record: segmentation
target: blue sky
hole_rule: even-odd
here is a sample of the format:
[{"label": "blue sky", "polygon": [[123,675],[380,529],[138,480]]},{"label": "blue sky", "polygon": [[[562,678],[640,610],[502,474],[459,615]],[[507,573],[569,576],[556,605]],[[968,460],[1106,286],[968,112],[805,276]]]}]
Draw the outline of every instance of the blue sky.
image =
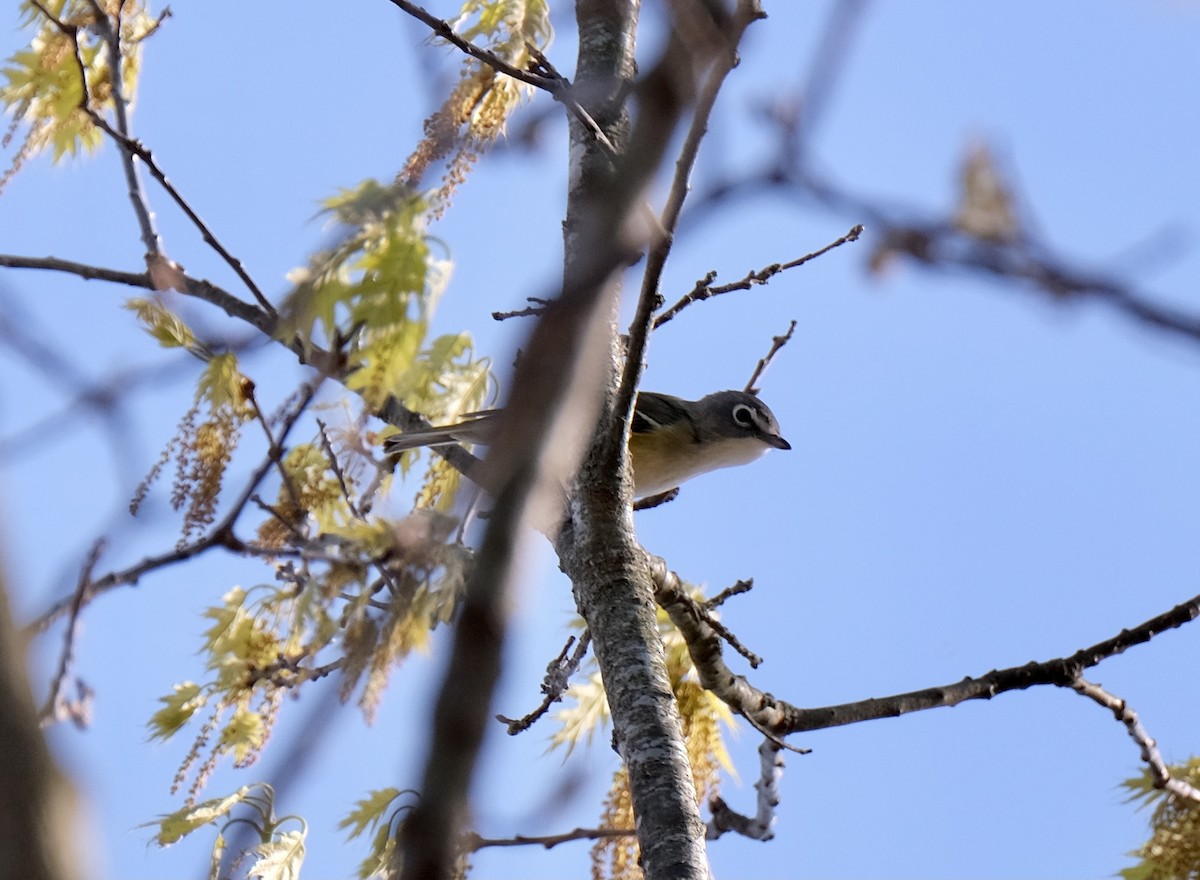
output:
[{"label": "blue sky", "polygon": [[[750,576],[756,589],[725,607],[725,621],[766,661],[750,680],[795,704],[815,706],[895,693],[1073,652],[1194,596],[1200,497],[1200,348],[1145,329],[1095,304],[1059,304],[1016,288],[899,265],[880,278],[866,271],[872,229],[861,240],[759,288],[691,308],[652,338],[646,387],[690,397],[743,384],[773,336],[797,319],[796,336],[769,371],[763,390],[794,450],[690,483],[675,504],[637,515],[639,538],[685,577],[716,590]],[[1033,227],[1065,258],[1114,273],[1140,290],[1199,313],[1200,127],[1194,121],[1200,12],[1184,3],[891,3],[870,4],[810,145],[818,168],[851,189],[941,217],[953,210],[958,163],[972,139],[985,139],[1016,177]],[[1069,692],[1046,689],[793,739],[814,753],[788,757],[776,839],[766,845],[727,837],[709,848],[716,876],[1035,878],[1110,876],[1145,836],[1146,816],[1123,804],[1119,781],[1140,771],[1136,747],[1105,711]],[[411,147],[454,58],[386,2],[265,4],[212,0],[183,5],[148,46],[135,128],[194,206],[274,297],[323,236],[316,203],[370,175],[390,179]],[[119,451],[96,421],[72,412],[0,462],[0,538],[17,613],[25,619],[70,589],[93,539],[112,535],[102,570],[172,545],[178,530],[160,489],[146,519],[131,525],[123,507],[190,402],[194,369],[164,355],[119,306],[129,291],[45,274],[6,271],[0,278],[7,313],[96,379],[121,366],[177,364],[162,384],[140,395]],[[90,730],[54,729],[51,739],[89,804],[95,877],[196,876],[206,865],[207,840],[157,851],[139,824],[179,806],[166,790],[188,743],[147,744],[144,723],[174,681],[200,677],[200,612],[231,586],[271,579],[254,562],[214,557],[159,573],[88,608],[77,662],[98,696]],[[509,149],[485,158],[436,230],[457,263],[436,330],[471,330],[480,349],[506,364],[523,329],[488,316],[550,289],[557,275],[565,166],[564,127],[555,121],[535,156]],[[338,716],[281,807],[311,821],[307,877],[346,877],[363,854],[332,829],[368,788],[416,783],[445,639],[396,672],[373,728],[350,708]],[[114,150],[60,168],[31,162],[0,197],[0,251],[139,269],[142,255]],[[484,834],[550,833],[593,823],[615,762],[604,737],[567,760],[546,752],[550,726],[511,740],[495,729],[482,761],[475,815]],[[695,186],[760,166],[770,146],[752,108],[794,92],[805,76],[831,4],[764,3],[771,18],[752,28],[697,170]],[[861,218],[825,212],[782,191],[737,201],[692,226],[675,246],[663,289],[680,295],[711,268],[725,281],[827,244]],[[1091,677],[1130,701],[1170,761],[1199,750],[1193,679],[1200,643],[1188,628],[1105,662]],[[547,549],[532,541],[497,711],[516,716],[536,704],[542,671],[565,637],[571,596]],[[60,391],[0,349],[0,436],[8,437],[65,405]],[[479,853],[473,877],[551,877],[587,871],[586,845]],[[154,186],[149,187],[169,253],[193,274],[236,288],[236,281]],[[276,743],[255,769],[217,773],[210,795],[274,773],[289,731],[320,699],[317,688],[285,707]],[[732,748],[741,779],[723,786],[732,806],[751,811],[758,737],[743,726]],[[271,407],[301,374],[268,353],[248,366]],[[569,72],[575,51],[564,4],[551,59]],[[35,644],[40,683],[49,676],[59,633]],[[195,306],[190,315],[217,328],[222,316]]]}]

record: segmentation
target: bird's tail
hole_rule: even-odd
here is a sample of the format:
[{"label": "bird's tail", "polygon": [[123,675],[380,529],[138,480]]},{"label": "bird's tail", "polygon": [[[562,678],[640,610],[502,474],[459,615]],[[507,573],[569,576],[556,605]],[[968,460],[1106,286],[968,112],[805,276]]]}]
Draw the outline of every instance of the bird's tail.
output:
[{"label": "bird's tail", "polygon": [[461,443],[488,443],[493,427],[495,410],[469,414],[462,422],[451,425],[438,427],[420,428],[392,435],[384,441],[383,447],[386,454],[392,455],[416,448],[445,446]]}]

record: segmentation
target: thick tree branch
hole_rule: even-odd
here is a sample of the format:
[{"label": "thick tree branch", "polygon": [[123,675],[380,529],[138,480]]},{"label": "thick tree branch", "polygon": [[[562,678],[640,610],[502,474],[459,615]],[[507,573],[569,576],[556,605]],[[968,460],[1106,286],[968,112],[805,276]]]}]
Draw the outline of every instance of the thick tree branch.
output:
[{"label": "thick tree branch", "polygon": [[952,706],[973,699],[990,699],[1002,693],[1042,685],[1073,687],[1083,671],[1134,646],[1147,642],[1162,632],[1185,625],[1200,616],[1200,595],[1135,627],[1068,656],[990,672],[949,684],[885,697],[820,708],[801,708],[754,688],[744,677],[734,674],[722,660],[721,638],[699,613],[677,577],[661,558],[655,560],[653,567],[657,585],[656,598],[683,635],[702,684],[761,729],[777,736],[823,729],[935,708]]},{"label": "thick tree branch", "polygon": [[[455,631],[450,662],[439,692],[419,802],[403,825],[397,850],[402,879],[449,877],[456,855],[471,777],[478,754],[499,669],[516,543],[526,525],[549,526],[562,520],[561,485],[569,482],[578,460],[564,425],[594,425],[603,341],[612,338],[609,319],[615,301],[613,279],[634,253],[630,243],[612,232],[624,228],[634,193],[657,163],[657,155],[643,165],[623,160],[630,173],[616,186],[598,190],[593,184],[614,182],[611,156],[576,163],[577,172],[587,165],[591,184],[572,191],[572,204],[579,208],[578,195],[585,194],[586,211],[569,212],[565,226],[568,244],[561,297],[548,304],[523,350],[496,442],[481,466],[479,484],[488,487],[496,498]],[[610,70],[603,79],[617,81],[632,74],[632,29],[637,7],[628,0],[601,0],[595,5],[614,17],[607,38],[620,45],[617,76]],[[597,99],[588,115],[599,122],[614,143],[621,139],[620,103],[610,105],[609,90],[583,90]],[[572,136],[589,151],[600,149],[590,132],[580,135],[573,129]],[[586,14],[581,9],[581,46],[587,44]],[[599,650],[601,629],[588,620]],[[581,81],[588,75],[587,64],[580,64]]]}]

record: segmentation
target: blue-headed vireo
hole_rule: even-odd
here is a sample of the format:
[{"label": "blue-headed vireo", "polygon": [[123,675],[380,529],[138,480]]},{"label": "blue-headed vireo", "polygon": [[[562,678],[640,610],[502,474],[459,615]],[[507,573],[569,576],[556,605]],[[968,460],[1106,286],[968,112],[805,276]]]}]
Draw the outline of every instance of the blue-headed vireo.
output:
[{"label": "blue-headed vireo", "polygon": [[[745,464],[762,456],[769,448],[790,449],[770,408],[752,393],[731,390],[713,393],[694,402],[650,391],[638,394],[631,425],[630,452],[636,497],[643,498],[663,493],[698,475],[721,468]],[[391,436],[384,443],[385,453],[395,454],[414,448],[448,445],[456,443],[488,443],[495,429],[497,409],[471,414],[456,424],[411,431]]]}]

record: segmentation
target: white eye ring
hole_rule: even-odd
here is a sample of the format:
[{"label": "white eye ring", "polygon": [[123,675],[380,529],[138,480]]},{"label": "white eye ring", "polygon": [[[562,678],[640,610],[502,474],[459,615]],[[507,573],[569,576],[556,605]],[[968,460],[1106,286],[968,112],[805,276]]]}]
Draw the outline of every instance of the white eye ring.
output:
[{"label": "white eye ring", "polygon": [[732,410],[733,419],[736,424],[742,427],[749,428],[753,428],[755,424],[753,410],[746,404],[739,403],[734,406]]}]

